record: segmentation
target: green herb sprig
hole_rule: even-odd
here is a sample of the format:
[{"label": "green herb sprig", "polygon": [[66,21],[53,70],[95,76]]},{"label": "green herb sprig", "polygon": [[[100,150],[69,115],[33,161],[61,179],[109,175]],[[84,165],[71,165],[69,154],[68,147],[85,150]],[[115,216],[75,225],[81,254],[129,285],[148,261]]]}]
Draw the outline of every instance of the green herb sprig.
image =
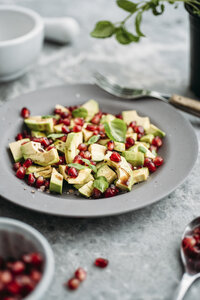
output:
[{"label": "green herb sprig", "polygon": [[[118,42],[124,45],[129,44],[133,42],[139,42],[141,38],[145,36],[141,29],[141,25],[144,13],[150,11],[156,16],[162,15],[164,12],[166,4],[170,4],[177,8],[179,3],[183,3],[187,4],[192,7],[193,13],[200,16],[200,4],[199,0],[146,0],[144,1],[138,0],[134,2],[127,0],[116,0],[116,4],[122,9],[129,13],[122,21],[115,23],[105,20],[97,22],[94,29],[91,33],[91,36],[95,38],[108,38],[114,35]],[[129,19],[131,19],[134,18],[135,32],[133,33],[128,31],[126,25]]]}]

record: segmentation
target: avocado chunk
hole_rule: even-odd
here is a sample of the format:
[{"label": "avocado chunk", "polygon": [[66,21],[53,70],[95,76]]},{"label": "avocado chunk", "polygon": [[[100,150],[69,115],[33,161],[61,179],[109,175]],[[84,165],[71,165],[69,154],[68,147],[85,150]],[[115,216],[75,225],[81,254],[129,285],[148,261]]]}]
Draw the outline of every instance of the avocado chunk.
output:
[{"label": "avocado chunk", "polygon": [[68,134],[65,146],[65,158],[67,163],[72,163],[75,156],[79,153],[78,146],[80,144],[83,142],[83,136],[82,132],[79,132],[77,133],[72,132]]},{"label": "avocado chunk", "polygon": [[140,152],[144,153],[144,156],[150,158],[154,159],[157,156],[151,152],[146,145],[146,143],[142,142],[136,142],[136,144],[128,149],[128,151],[135,152],[135,153]]},{"label": "avocado chunk", "polygon": [[90,181],[82,186],[83,187],[79,188],[79,192],[84,196],[86,197],[90,197],[92,195],[93,189],[93,180]]},{"label": "avocado chunk", "polygon": [[103,138],[105,139],[100,139],[98,142],[98,144],[105,146],[107,145],[107,144],[110,140],[111,139],[107,139]]},{"label": "avocado chunk", "polygon": [[50,166],[43,167],[31,165],[31,166],[27,168],[26,173],[26,175],[33,173],[36,178],[40,177],[38,176],[43,176],[45,178],[50,178],[51,176],[52,171],[52,167]]},{"label": "avocado chunk", "polygon": [[61,124],[55,125],[54,125],[53,129],[54,127],[54,132],[58,133],[62,133],[62,128],[64,124],[62,122]]},{"label": "avocado chunk", "polygon": [[27,143],[23,145],[21,145],[21,151],[23,156],[25,160],[28,158],[32,159],[33,162],[39,165],[43,166],[47,166],[58,162],[59,160],[59,156],[57,150],[58,149],[52,148],[51,150],[47,151],[42,148],[40,143],[30,141],[30,142]]},{"label": "avocado chunk", "polygon": [[65,173],[66,167],[68,165],[59,165],[59,171],[62,175],[65,181],[66,180],[67,181],[69,177],[66,172]]},{"label": "avocado chunk", "polygon": [[116,186],[123,190],[127,190],[130,191],[133,185],[133,182],[134,184],[132,173],[131,176],[128,172],[121,168],[118,168],[117,171],[118,179],[116,183]]},{"label": "avocado chunk", "polygon": [[104,124],[106,122],[110,122],[116,118],[115,116],[111,114],[106,114],[108,115],[103,115],[101,119],[100,123]]},{"label": "avocado chunk", "polygon": [[65,142],[64,142],[61,140],[56,140],[54,144],[54,145],[59,152],[64,153],[65,153]]},{"label": "avocado chunk", "polygon": [[51,192],[55,192],[61,194],[62,194],[63,181],[63,177],[60,173],[59,174],[55,168],[53,168],[50,181],[50,187],[49,187]]},{"label": "avocado chunk", "polygon": [[120,152],[126,151],[125,150],[125,144],[120,142],[115,142],[114,140],[114,150]]},{"label": "avocado chunk", "polygon": [[88,112],[88,114],[86,118],[85,119],[86,121],[90,121],[93,117],[95,114],[99,112],[99,104],[94,100],[90,100],[88,101],[81,106],[84,107]]},{"label": "avocado chunk", "polygon": [[147,180],[148,176],[149,176],[149,172],[148,168],[143,168],[136,170],[132,171],[133,175],[134,183],[137,183]]},{"label": "avocado chunk", "polygon": [[149,129],[150,125],[150,121],[148,117],[140,117],[135,110],[131,110],[133,111],[123,111],[122,114],[123,119],[128,126],[132,121],[136,121],[136,124],[142,126],[145,130]]},{"label": "avocado chunk", "polygon": [[110,185],[117,177],[116,173],[107,165],[105,164],[99,168],[97,172],[97,177],[104,176],[107,180]]},{"label": "avocado chunk", "polygon": [[15,142],[10,143],[9,146],[11,152],[14,160],[15,162],[19,162],[23,157],[23,155],[21,151],[21,145],[26,142],[28,142],[31,140],[27,138],[25,139],[19,140]]},{"label": "avocado chunk", "polygon": [[42,137],[46,137],[45,133],[38,131],[31,131],[31,136],[34,137],[38,138]]},{"label": "avocado chunk", "polygon": [[132,164],[134,166],[142,166],[144,163],[144,153],[140,152],[136,152],[136,153],[132,151],[124,151],[122,154],[128,162]]},{"label": "avocado chunk", "polygon": [[151,144],[154,137],[154,135],[152,134],[148,134],[143,136],[140,138],[141,143],[142,142],[145,142]]},{"label": "avocado chunk", "polygon": [[31,117],[24,120],[24,121],[28,128],[29,128],[34,131],[39,131],[52,132],[54,131],[54,127],[53,118],[44,118],[43,120],[41,116],[40,119],[37,115],[36,117]]},{"label": "avocado chunk", "polygon": [[83,134],[84,142],[86,142],[93,136],[93,132],[91,131],[89,131],[83,128],[82,130]]},{"label": "avocado chunk", "polygon": [[80,170],[77,177],[75,178],[68,177],[67,180],[69,184],[84,184],[88,182],[88,177],[90,174],[92,170],[88,168]]},{"label": "avocado chunk", "polygon": [[93,144],[91,145],[90,145],[88,149],[91,153],[91,157],[93,161],[100,161],[104,160],[105,153],[107,149],[105,148],[107,147],[97,144]]},{"label": "avocado chunk", "polygon": [[76,189],[80,189],[83,185],[90,181],[94,181],[94,176],[93,178],[92,174],[89,174],[87,178],[87,181],[83,184],[74,184],[74,186]]},{"label": "avocado chunk", "polygon": [[160,129],[154,125],[152,124],[151,123],[149,129],[146,130],[146,133],[149,134],[153,134],[154,136],[158,136],[162,138],[166,135],[165,132],[164,132]]}]

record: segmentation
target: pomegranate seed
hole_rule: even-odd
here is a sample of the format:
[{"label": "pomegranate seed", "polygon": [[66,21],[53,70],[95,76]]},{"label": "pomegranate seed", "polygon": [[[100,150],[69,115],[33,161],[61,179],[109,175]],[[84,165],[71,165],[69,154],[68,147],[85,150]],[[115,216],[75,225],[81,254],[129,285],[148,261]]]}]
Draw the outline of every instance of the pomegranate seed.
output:
[{"label": "pomegranate seed", "polygon": [[36,180],[34,174],[32,173],[28,175],[28,185],[33,186],[34,185]]},{"label": "pomegranate seed", "polygon": [[19,284],[15,281],[12,282],[7,285],[7,290],[10,294],[15,295],[19,294],[20,292],[20,288]]},{"label": "pomegranate seed", "polygon": [[156,136],[152,141],[152,145],[153,145],[159,148],[160,147],[162,146],[162,139],[158,136]]},{"label": "pomegranate seed", "polygon": [[30,274],[30,278],[34,281],[38,283],[40,280],[42,276],[41,272],[40,272],[37,270],[32,270]]},{"label": "pomegranate seed", "polygon": [[86,271],[82,268],[78,268],[75,272],[75,277],[80,281],[84,281],[85,280],[87,275]]},{"label": "pomegranate seed", "polygon": [[16,170],[16,175],[19,179],[23,179],[25,176],[26,172],[24,167],[19,167],[17,171]]},{"label": "pomegranate seed", "polygon": [[88,124],[86,128],[86,130],[91,131],[95,131],[97,127],[95,125],[89,124]]},{"label": "pomegranate seed", "polygon": [[76,169],[77,168],[71,167],[69,168],[68,168],[67,172],[70,177],[75,178],[78,176],[78,173]]},{"label": "pomegranate seed", "polygon": [[21,294],[24,296],[28,295],[34,288],[35,286],[35,282],[31,280],[31,278],[27,275],[20,275],[16,277],[16,282],[18,285],[21,291]]},{"label": "pomegranate seed", "polygon": [[[59,119],[58,122],[58,124],[63,124],[65,123],[63,123],[64,119]],[[67,118],[66,117],[66,119],[67,119]],[[67,124],[65,124],[65,125],[66,125]]]},{"label": "pomegranate seed", "polygon": [[110,161],[111,160],[115,162],[120,162],[121,161],[121,157],[119,153],[115,152],[113,152],[110,157]]},{"label": "pomegranate seed", "polygon": [[23,139],[23,135],[20,133],[18,133],[16,137],[17,142],[18,140],[22,140]]},{"label": "pomegranate seed", "polygon": [[139,133],[138,135],[137,133],[137,139],[140,140],[143,135]]},{"label": "pomegranate seed", "polygon": [[63,127],[62,125],[62,132],[66,134],[67,134],[71,131],[70,130],[65,124]]},{"label": "pomegranate seed", "polygon": [[98,132],[100,131],[96,130],[94,132],[93,130],[93,135],[98,135],[100,133]]},{"label": "pomegranate seed", "polygon": [[96,199],[100,198],[102,195],[101,191],[96,188],[94,188],[93,191],[93,197]]},{"label": "pomegranate seed", "polygon": [[67,136],[64,136],[60,138],[61,141],[66,142]]},{"label": "pomegranate seed", "polygon": [[17,162],[13,164],[13,168],[16,172],[19,168],[20,166],[21,168],[21,163],[19,162]]},{"label": "pomegranate seed", "polygon": [[73,132],[80,132],[82,129],[83,128],[79,125],[75,125],[73,128]]},{"label": "pomegranate seed", "polygon": [[84,119],[82,118],[75,118],[74,121],[76,125],[78,125],[83,126],[84,124]]},{"label": "pomegranate seed", "polygon": [[59,156],[59,160],[56,164],[56,165],[60,165],[65,164],[65,156]]},{"label": "pomegranate seed", "polygon": [[158,156],[157,157],[153,159],[153,161],[156,167],[161,166],[162,165],[164,161],[162,157]]},{"label": "pomegranate seed", "polygon": [[126,138],[126,144],[125,142],[126,149],[127,149],[134,145],[135,144],[135,140],[133,138],[129,137]]},{"label": "pomegranate seed", "polygon": [[98,258],[96,259],[94,265],[95,263],[95,266],[102,268],[108,267],[107,266],[109,262],[107,259],[103,258]]},{"label": "pomegranate seed", "polygon": [[31,260],[31,265],[38,268],[39,266],[40,268],[43,262],[43,258],[41,254],[37,252],[34,252],[30,254]]},{"label": "pomegranate seed", "polygon": [[30,110],[28,108],[24,107],[23,107],[21,111],[21,116],[24,118],[28,118],[30,115]]},{"label": "pomegranate seed", "polygon": [[107,145],[107,149],[110,151],[113,151],[114,149],[114,141],[110,140],[112,141],[108,141]]},{"label": "pomegranate seed", "polygon": [[141,126],[135,126],[134,128],[134,132],[139,134],[144,135],[144,128]]},{"label": "pomegranate seed", "polygon": [[66,118],[62,120],[63,124],[67,126],[71,125],[70,124],[70,120],[67,118]]},{"label": "pomegranate seed", "polygon": [[76,155],[74,158],[73,163],[83,164],[82,165],[85,163],[82,161],[82,157],[80,155]]},{"label": "pomegranate seed", "polygon": [[149,158],[145,158],[144,163],[144,167],[148,167],[148,166],[152,161],[153,160]]},{"label": "pomegranate seed", "polygon": [[156,146],[152,145],[151,145],[149,149],[152,153],[152,151],[155,152],[153,151],[157,152],[158,150]]},{"label": "pomegranate seed", "polygon": [[91,153],[88,151],[83,152],[85,151],[81,151],[79,154],[80,156],[84,158],[89,160],[90,158],[91,160]]},{"label": "pomegranate seed", "polygon": [[83,143],[81,143],[80,145],[79,143],[78,149],[81,151],[87,151],[87,145]]},{"label": "pomegranate seed", "polygon": [[48,189],[50,184],[50,181],[46,179],[45,181],[45,185],[44,183],[46,189]]},{"label": "pomegranate seed", "polygon": [[61,116],[63,119],[71,117],[69,116],[71,115],[67,112],[63,112],[62,111]]},{"label": "pomegranate seed", "polygon": [[55,114],[61,115],[62,113],[61,109],[59,109],[55,108],[54,111]]},{"label": "pomegranate seed", "polygon": [[106,136],[106,135],[103,131],[99,131],[99,134],[101,138],[105,138]]},{"label": "pomegranate seed", "polygon": [[5,270],[1,272],[0,273],[0,282],[1,282],[6,285],[10,283],[11,281],[12,283],[13,278],[12,274],[9,270]]},{"label": "pomegranate seed", "polygon": [[122,115],[120,114],[115,115],[116,118],[123,119]]},{"label": "pomegranate seed", "polygon": [[67,283],[68,288],[71,290],[75,290],[79,287],[80,283],[80,281],[76,278],[71,278]]},{"label": "pomegranate seed", "polygon": [[156,171],[156,167],[154,163],[152,162],[150,162],[147,167],[148,167],[149,171],[152,173]]},{"label": "pomegranate seed", "polygon": [[136,125],[136,121],[132,121],[131,123],[130,121],[129,127],[130,127],[134,129]]},{"label": "pomegranate seed", "polygon": [[99,124],[98,129],[100,131],[106,132],[105,131],[105,129],[103,124]]},{"label": "pomegranate seed", "polygon": [[182,240],[182,244],[183,248],[192,247],[196,245],[196,240],[192,237],[186,237]]},{"label": "pomegranate seed", "polygon": [[45,147],[48,147],[50,144],[49,140],[45,137],[41,139],[41,145]]},{"label": "pomegranate seed", "polygon": [[26,168],[27,168],[32,165],[33,162],[32,161],[29,157],[28,160],[27,158],[23,164],[23,167]]},{"label": "pomegranate seed", "polygon": [[68,108],[70,112],[71,112],[79,107],[77,106],[71,106],[69,107]]},{"label": "pomegranate seed", "polygon": [[44,185],[45,180],[44,180],[43,176],[39,176],[36,180],[36,187],[39,188],[43,185]]},{"label": "pomegranate seed", "polygon": [[105,192],[104,196],[107,198],[107,197],[111,197],[116,196],[119,192],[119,190],[115,187],[109,187]]},{"label": "pomegranate seed", "polygon": [[91,123],[96,124],[96,125],[100,123],[100,119],[101,119],[100,115],[97,114],[92,118]]},{"label": "pomegranate seed", "polygon": [[50,151],[50,150],[55,148],[55,146],[53,145],[51,145],[47,147],[46,150],[46,151]]},{"label": "pomegranate seed", "polygon": [[21,261],[17,261],[13,263],[11,263],[11,267],[10,269],[12,273],[16,275],[19,274],[23,273],[25,269],[25,264]]}]

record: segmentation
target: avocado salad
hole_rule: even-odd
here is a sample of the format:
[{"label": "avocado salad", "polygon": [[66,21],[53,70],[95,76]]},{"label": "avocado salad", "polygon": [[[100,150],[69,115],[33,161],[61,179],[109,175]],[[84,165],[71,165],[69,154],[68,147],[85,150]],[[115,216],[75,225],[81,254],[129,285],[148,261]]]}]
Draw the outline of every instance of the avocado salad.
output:
[{"label": "avocado salad", "polygon": [[165,134],[161,129],[150,123],[149,117],[140,117],[135,110],[124,111],[117,115],[103,112],[99,110],[99,104],[94,100],[90,100],[82,105],[66,107],[61,105],[56,105],[52,115],[35,116],[31,116],[28,108],[24,107],[21,111],[21,115],[24,119],[26,130],[18,134],[15,141],[9,144],[9,147],[15,162],[13,166],[17,177],[26,181],[30,186],[34,186],[44,191],[62,194],[64,185],[71,191],[88,198],[92,198],[111,197],[125,191],[131,191],[134,185],[148,179],[150,173],[155,172],[159,166],[163,165],[163,158],[156,153],[162,145]]}]

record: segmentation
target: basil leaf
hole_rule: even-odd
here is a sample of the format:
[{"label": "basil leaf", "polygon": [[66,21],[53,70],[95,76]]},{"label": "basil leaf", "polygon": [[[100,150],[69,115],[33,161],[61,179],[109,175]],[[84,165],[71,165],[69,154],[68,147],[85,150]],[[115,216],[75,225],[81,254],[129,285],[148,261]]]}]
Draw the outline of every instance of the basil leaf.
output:
[{"label": "basil leaf", "polygon": [[[159,7],[157,4],[157,8],[155,5],[152,9],[152,11],[155,16],[161,15],[164,11],[165,7],[162,3]],[[160,8],[160,12],[159,10]]]},{"label": "basil leaf", "polygon": [[64,134],[62,133],[53,133],[51,134],[50,134],[46,137],[49,138],[50,138],[54,140],[64,136]]},{"label": "basil leaf", "polygon": [[140,27],[142,20],[142,13],[140,10],[136,16],[135,22],[135,26],[136,32],[138,36],[144,37],[145,35],[141,32]]},{"label": "basil leaf", "polygon": [[138,148],[139,151],[143,153],[146,153],[147,152],[146,148],[140,145]]},{"label": "basil leaf", "polygon": [[129,13],[134,13],[137,9],[137,4],[134,3],[130,1],[126,0],[117,0],[117,4],[118,6],[126,11],[131,12]]},{"label": "basil leaf", "polygon": [[88,145],[96,143],[99,139],[100,137],[100,135],[95,135],[93,136],[89,139],[87,143]]},{"label": "basil leaf", "polygon": [[80,107],[72,111],[73,118],[74,116],[75,118],[78,117],[86,118],[88,114],[88,112],[84,107]]},{"label": "basil leaf", "polygon": [[94,30],[91,32],[91,36],[97,38],[106,38],[112,36],[115,31],[115,27],[114,26],[111,22],[107,21],[98,21],[100,22],[96,23]]},{"label": "basil leaf", "polygon": [[140,37],[138,36],[136,36],[129,32],[123,27],[121,27],[117,30],[116,34],[116,38],[118,42],[125,45],[129,44],[133,42],[139,42]]},{"label": "basil leaf", "polygon": [[54,115],[53,115],[45,115],[40,118],[45,119],[51,118],[58,119],[60,118],[60,116]]},{"label": "basil leaf", "polygon": [[87,159],[82,158],[82,162],[83,161],[91,168],[94,173],[97,173],[97,169],[95,165],[94,167],[93,163],[92,165],[91,162]]},{"label": "basil leaf", "polygon": [[105,131],[108,137],[112,140],[119,142],[125,143],[126,139],[126,135],[127,129],[126,123],[122,120],[117,118],[109,122],[105,122],[104,125]]},{"label": "basil leaf", "polygon": [[104,176],[102,176],[98,177],[98,178],[94,180],[93,187],[98,188],[96,189],[100,190],[103,194],[109,186],[109,184],[107,180]]},{"label": "basil leaf", "polygon": [[82,170],[87,168],[87,167],[77,163],[72,163],[68,164],[68,167],[73,167],[77,169],[78,170]]}]

